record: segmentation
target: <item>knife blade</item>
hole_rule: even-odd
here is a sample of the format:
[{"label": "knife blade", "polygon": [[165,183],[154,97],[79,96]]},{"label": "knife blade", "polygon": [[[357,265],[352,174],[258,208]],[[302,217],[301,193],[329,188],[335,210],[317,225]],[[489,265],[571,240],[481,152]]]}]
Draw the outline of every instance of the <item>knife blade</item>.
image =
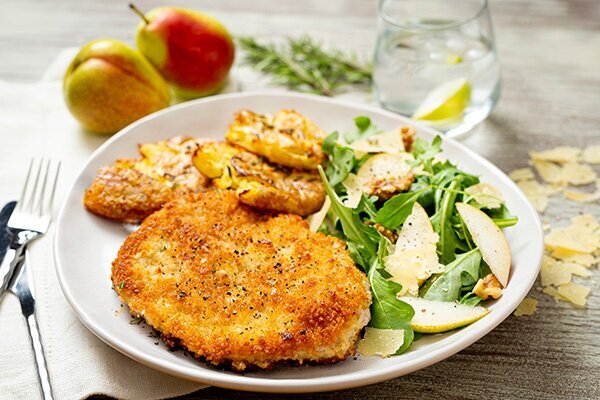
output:
[{"label": "knife blade", "polygon": [[[12,233],[7,228],[8,221],[16,205],[16,201],[11,201],[4,206],[0,212],[0,282],[4,280],[5,275],[9,273],[11,264],[16,253],[14,250],[10,249],[10,245],[12,241]],[[0,299],[2,295],[2,291],[0,289]],[[7,253],[10,253],[7,258]]]}]

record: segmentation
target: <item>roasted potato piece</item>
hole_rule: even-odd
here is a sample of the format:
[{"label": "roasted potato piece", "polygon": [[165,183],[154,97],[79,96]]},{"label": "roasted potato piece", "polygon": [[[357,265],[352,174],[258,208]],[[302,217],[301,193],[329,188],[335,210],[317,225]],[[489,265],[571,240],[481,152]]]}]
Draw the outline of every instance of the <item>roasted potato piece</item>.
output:
[{"label": "roasted potato piece", "polygon": [[84,205],[90,211],[100,216],[118,221],[132,223],[138,222],[159,209],[165,203],[173,199],[176,194],[170,188],[156,180],[134,169],[114,166],[107,166],[100,169],[91,186],[84,193]]},{"label": "roasted potato piece", "polygon": [[247,151],[233,156],[231,160],[231,177],[240,201],[256,208],[307,216],[316,212],[322,207],[325,197],[325,191],[318,174],[314,172],[291,171],[286,169],[278,168],[264,161],[259,157]]},{"label": "roasted potato piece", "polygon": [[246,110],[241,111],[235,114],[235,121],[230,126],[226,136],[226,140],[251,152],[262,156],[271,162],[285,166],[301,169],[315,169],[325,159],[321,147],[325,134],[317,125],[301,114],[293,110],[284,109],[273,115],[269,114],[262,115]]},{"label": "roasted potato piece", "polygon": [[192,155],[202,141],[196,139],[180,136],[166,141],[139,145],[139,150],[142,155],[140,159],[129,158],[117,160],[113,166],[108,166],[101,168],[90,187],[84,194],[84,205],[93,213],[114,220],[132,223],[139,222],[179,194],[204,191],[211,181],[199,172],[192,164]]},{"label": "roasted potato piece", "polygon": [[224,142],[209,142],[199,146],[192,157],[192,161],[195,167],[204,175],[212,179],[218,178],[222,176],[223,172],[228,166],[232,156],[239,153],[244,150],[240,148]]},{"label": "roasted potato piece", "polygon": [[213,143],[201,145],[192,158],[195,166],[203,173],[213,178],[213,184],[220,189],[235,189],[241,202],[259,209],[280,212],[291,213],[303,216],[312,214],[320,209],[325,198],[325,193],[321,180],[316,172],[299,171],[271,164],[259,156],[227,143]]},{"label": "roasted potato piece", "polygon": [[197,192],[208,185],[208,179],[195,168],[192,163],[192,156],[200,144],[204,143],[207,141],[182,136],[178,136],[166,141],[143,144],[139,146],[139,150],[143,157],[135,163],[133,168],[159,181],[168,185],[172,188],[182,187],[194,192]]}]

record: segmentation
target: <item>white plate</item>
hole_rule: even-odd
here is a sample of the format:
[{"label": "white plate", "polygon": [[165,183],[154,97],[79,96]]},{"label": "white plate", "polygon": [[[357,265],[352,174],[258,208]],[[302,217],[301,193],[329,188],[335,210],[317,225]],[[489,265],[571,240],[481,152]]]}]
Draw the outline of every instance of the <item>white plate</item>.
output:
[{"label": "white plate", "polygon": [[[116,349],[141,363],[173,375],[211,385],[241,390],[277,392],[301,392],[334,390],[370,384],[404,375],[447,358],[478,340],[507,318],[527,294],[537,276],[543,250],[542,228],[537,214],[516,185],[496,167],[459,143],[448,139],[443,141],[443,155],[468,172],[476,174],[502,191],[509,209],[519,217],[519,224],[505,231],[512,252],[513,262],[510,282],[501,299],[490,305],[492,312],[484,318],[461,330],[445,334],[427,336],[416,342],[405,354],[385,359],[375,358],[351,358],[335,365],[291,367],[263,372],[237,373],[219,370],[186,356],[181,352],[171,352],[154,344],[157,339],[148,337],[148,328],[129,324],[130,316],[111,288],[110,265],[128,232],[123,226],[98,217],[86,211],[82,204],[82,196],[100,167],[112,163],[119,158],[137,156],[137,144],[165,139],[180,134],[221,139],[235,111],[246,108],[259,112],[274,112],[282,108],[294,108],[312,119],[327,131],[339,130],[343,132],[353,129],[353,118],[359,115],[369,116],[380,128],[391,129],[404,124],[415,124],[401,116],[372,107],[357,105],[317,96],[289,93],[262,92],[225,95],[184,103],[148,116],[127,127],[108,141],[93,154],[74,182],[63,204],[57,220],[55,240],[55,257],[57,274],[64,294],[74,311],[85,325],[101,339]],[[417,135],[431,141],[437,134],[433,129],[417,126]]]}]

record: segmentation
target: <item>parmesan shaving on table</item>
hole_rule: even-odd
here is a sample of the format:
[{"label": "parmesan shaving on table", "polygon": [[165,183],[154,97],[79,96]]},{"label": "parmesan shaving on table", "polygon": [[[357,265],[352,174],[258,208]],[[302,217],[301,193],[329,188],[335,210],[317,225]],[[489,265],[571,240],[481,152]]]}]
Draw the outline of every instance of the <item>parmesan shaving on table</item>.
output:
[{"label": "parmesan shaving on table", "polygon": [[538,301],[532,298],[528,297],[527,296],[520,304],[514,312],[514,315],[518,317],[521,316],[530,316],[534,314],[537,308]]},{"label": "parmesan shaving on table", "polygon": [[[578,307],[585,307],[591,288],[582,284],[573,282],[573,279],[589,279],[592,275],[590,268],[599,263],[600,245],[600,225],[594,215],[588,213],[572,217],[570,226],[553,227],[546,224],[544,228],[546,254],[543,259],[540,275],[541,286],[537,289],[558,301],[568,302]],[[562,146],[547,150],[530,152],[531,164],[543,182],[539,182],[531,168],[519,168],[508,174],[517,184],[539,212],[543,213],[549,205],[549,198],[556,193],[562,193],[565,199],[577,203],[593,203],[600,200],[600,179],[590,164],[600,164],[600,145],[591,145],[582,150],[576,147]],[[524,315],[531,310],[534,299],[526,299],[514,314]],[[596,187],[593,192],[585,190],[571,190],[568,185],[579,186],[588,185],[596,182]]]}]

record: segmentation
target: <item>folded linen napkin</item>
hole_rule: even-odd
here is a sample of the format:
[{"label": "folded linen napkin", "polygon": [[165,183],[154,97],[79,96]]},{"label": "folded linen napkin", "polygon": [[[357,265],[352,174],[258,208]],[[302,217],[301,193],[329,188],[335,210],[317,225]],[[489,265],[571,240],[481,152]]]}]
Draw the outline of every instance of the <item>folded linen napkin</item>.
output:
[{"label": "folded linen napkin", "polygon": [[[30,246],[40,328],[56,400],[85,398],[93,394],[101,394],[124,399],[153,399],[173,397],[199,390],[204,385],[175,378],[139,364],[106,345],[85,328],[70,309],[60,289],[54,270],[52,250],[53,229]],[[61,82],[54,81],[31,84],[11,84],[0,81],[0,205],[18,198],[31,156],[42,156],[60,159],[62,164],[55,202],[57,206],[86,159],[107,138],[84,133],[65,108],[61,92]],[[39,391],[32,352],[28,337],[27,328],[16,297],[6,293],[0,306],[0,399],[41,399]]]}]

